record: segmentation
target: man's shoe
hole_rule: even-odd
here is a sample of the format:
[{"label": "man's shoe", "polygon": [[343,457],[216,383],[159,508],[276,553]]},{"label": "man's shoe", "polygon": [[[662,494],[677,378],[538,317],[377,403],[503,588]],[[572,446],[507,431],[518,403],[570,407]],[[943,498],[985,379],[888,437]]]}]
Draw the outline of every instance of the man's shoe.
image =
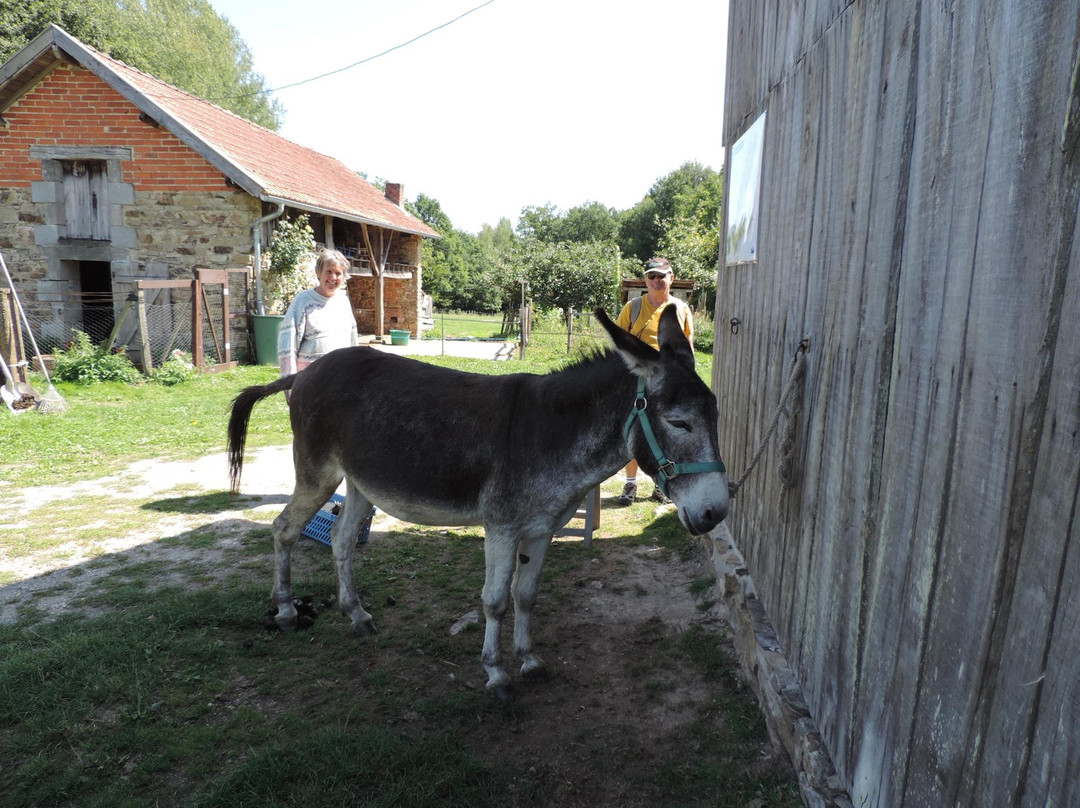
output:
[{"label": "man's shoe", "polygon": [[671,504],[671,500],[664,494],[659,485],[656,485],[650,497],[651,500],[662,504]]},{"label": "man's shoe", "polygon": [[631,505],[635,500],[637,492],[637,487],[636,483],[628,482],[624,485],[623,493],[618,498],[619,505],[627,506]]}]

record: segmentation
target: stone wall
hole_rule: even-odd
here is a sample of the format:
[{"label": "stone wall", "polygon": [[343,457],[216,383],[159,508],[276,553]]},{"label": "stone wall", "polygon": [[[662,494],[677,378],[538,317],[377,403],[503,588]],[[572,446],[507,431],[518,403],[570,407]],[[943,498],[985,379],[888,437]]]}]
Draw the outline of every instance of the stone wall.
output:
[{"label": "stone wall", "polygon": [[[89,71],[66,64],[53,71],[4,114],[9,126],[0,131],[0,163],[5,167],[0,195],[0,244],[16,284],[25,297],[33,322],[42,323],[40,336],[63,341],[68,327],[61,309],[77,307],[80,292],[80,262],[100,262],[111,275],[114,303],[118,306],[136,278],[190,278],[196,265],[214,268],[248,266],[252,245],[251,223],[262,213],[259,201],[229,184],[221,172],[167,131],[140,117],[139,110]],[[67,232],[64,167],[77,160],[103,165],[105,178],[95,203],[105,206],[108,225],[107,238],[71,238]]]}]

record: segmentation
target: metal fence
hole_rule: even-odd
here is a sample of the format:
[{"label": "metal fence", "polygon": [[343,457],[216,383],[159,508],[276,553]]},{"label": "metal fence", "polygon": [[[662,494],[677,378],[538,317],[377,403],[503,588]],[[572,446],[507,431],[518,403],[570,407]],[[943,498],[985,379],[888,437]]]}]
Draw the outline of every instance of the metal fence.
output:
[{"label": "metal fence", "polygon": [[460,340],[485,340],[518,343],[518,358],[525,358],[531,348],[548,354],[564,352],[568,354],[589,350],[606,345],[606,338],[590,312],[572,311],[569,317],[560,312],[537,315],[529,305],[523,310],[500,314],[489,314],[444,310],[435,310],[422,329],[421,339],[451,341]]},{"label": "metal fence", "polygon": [[[125,352],[145,371],[160,365],[176,350],[193,355],[201,352],[201,366],[215,366],[233,360],[244,361],[254,355],[248,324],[248,285],[246,272],[230,271],[225,274],[217,273],[225,282],[198,282],[193,278],[174,281],[148,280],[115,283],[113,294],[54,291],[42,293],[35,289],[19,290],[19,296],[26,318],[16,318],[23,338],[23,350],[30,351],[30,332],[43,354],[52,354],[69,346],[79,331],[85,333],[93,344],[114,352]],[[15,357],[16,361],[27,361],[29,357]]]}]

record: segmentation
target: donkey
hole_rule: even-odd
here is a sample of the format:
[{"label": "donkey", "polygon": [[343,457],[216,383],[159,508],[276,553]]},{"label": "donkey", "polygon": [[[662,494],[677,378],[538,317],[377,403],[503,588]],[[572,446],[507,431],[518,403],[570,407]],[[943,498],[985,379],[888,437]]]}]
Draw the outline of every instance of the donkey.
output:
[{"label": "donkey", "polygon": [[601,308],[594,312],[615,347],[548,374],[481,375],[446,369],[365,347],[339,349],[324,356],[298,374],[242,390],[233,404],[227,434],[231,490],[238,493],[248,421],[254,404],[273,394],[291,389],[290,410],[296,483],[290,501],[274,521],[276,622],[284,630],[293,630],[298,620],[291,587],[290,556],[303,528],[345,479],[345,504],[330,533],[341,610],[358,636],[375,632],[373,621],[358,599],[353,568],[355,538],[371,504],[404,521],[430,525],[483,525],[486,574],[482,594],[486,625],[481,661],[489,678],[487,688],[505,699],[511,683],[501,656],[500,627],[512,594],[515,609],[514,644],[525,679],[544,673],[544,664],[532,645],[532,614],[546,552],[554,534],[569,521],[588,492],[635,458],[677,505],[680,521],[693,535],[706,533],[726,518],[729,485],[717,446],[717,400],[696,373],[692,348],[679,326],[674,307],[666,307],[659,322],[659,351],[616,326]]}]

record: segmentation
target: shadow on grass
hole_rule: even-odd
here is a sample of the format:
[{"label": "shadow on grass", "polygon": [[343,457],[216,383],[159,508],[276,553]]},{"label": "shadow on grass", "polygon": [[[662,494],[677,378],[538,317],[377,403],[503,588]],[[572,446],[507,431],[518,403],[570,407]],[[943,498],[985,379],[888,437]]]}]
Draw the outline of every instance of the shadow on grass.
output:
[{"label": "shadow on grass", "polygon": [[212,514],[273,504],[285,505],[291,497],[286,494],[270,494],[261,496],[248,494],[234,496],[227,492],[216,492],[207,494],[166,498],[146,503],[142,508],[146,510],[168,513]]}]

